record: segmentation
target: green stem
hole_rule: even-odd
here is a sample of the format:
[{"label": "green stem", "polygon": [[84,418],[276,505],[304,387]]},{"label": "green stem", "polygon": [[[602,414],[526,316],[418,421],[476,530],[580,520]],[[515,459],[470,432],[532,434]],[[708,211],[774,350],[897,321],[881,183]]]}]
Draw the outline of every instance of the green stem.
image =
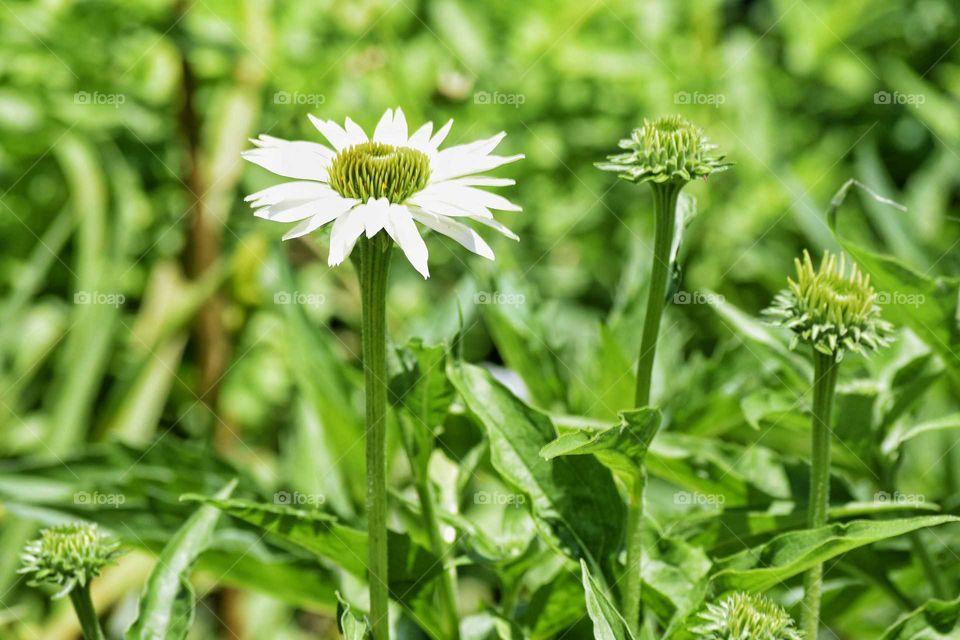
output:
[{"label": "green stem", "polygon": [[645,475],[641,469],[636,479],[632,492],[627,516],[626,567],[627,572],[623,606],[624,615],[634,637],[640,637],[640,618],[642,587],[642,578],[641,574],[642,562]]},{"label": "green stem", "polygon": [[366,455],[368,538],[369,549],[368,576],[370,599],[370,618],[374,640],[389,640],[389,616],[387,528],[386,451],[386,298],[391,242],[385,234],[377,234],[372,239],[360,239],[360,282],[362,301],[362,354],[365,379],[366,427]]},{"label": "green stem", "polygon": [[655,217],[655,235],[654,250],[648,296],[637,369],[637,382],[635,398],[635,407],[649,406],[653,369],[662,315],[666,302],[666,294],[670,273],[670,254],[675,231],[675,221],[677,201],[682,185],[669,182],[653,185]]},{"label": "green stem", "polygon": [[[637,368],[636,407],[649,406],[653,369],[662,315],[666,302],[666,295],[670,272],[670,255],[675,232],[677,202],[683,183],[668,182],[653,185],[655,222],[655,238],[650,283]],[[635,636],[639,636],[642,589],[642,565],[644,493],[645,481],[641,478],[634,489],[628,509],[627,535],[626,576],[622,605],[629,627]]]},{"label": "green stem", "polygon": [[[808,528],[818,528],[826,525],[829,505],[831,419],[838,367],[834,357],[814,351],[814,387],[812,427],[812,459],[808,513]],[[819,628],[823,565],[819,564],[810,569],[804,576],[803,628],[806,639],[816,640]]]},{"label": "green stem", "polygon": [[89,584],[82,586],[76,586],[71,590],[69,595],[82,629],[83,636],[85,640],[104,640],[104,635],[101,629],[96,611],[93,604],[89,588]]},{"label": "green stem", "polygon": [[924,541],[919,531],[914,531],[909,534],[909,538],[915,554],[920,560],[925,574],[930,584],[934,597],[945,601],[949,596],[942,578],[942,570],[933,559],[928,546]]},{"label": "green stem", "polygon": [[425,525],[427,529],[433,553],[443,561],[443,570],[440,593],[447,619],[447,635],[452,640],[459,640],[459,606],[457,594],[457,573],[456,566],[447,546],[442,537],[441,526],[434,506],[435,502],[435,492],[428,478],[416,474],[417,490]]}]

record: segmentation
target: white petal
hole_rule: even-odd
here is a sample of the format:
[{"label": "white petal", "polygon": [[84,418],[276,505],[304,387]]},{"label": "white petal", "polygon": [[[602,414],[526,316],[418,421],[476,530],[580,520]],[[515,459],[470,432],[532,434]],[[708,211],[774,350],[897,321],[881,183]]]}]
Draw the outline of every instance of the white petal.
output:
[{"label": "white petal", "polygon": [[438,163],[431,163],[432,171],[430,182],[434,183],[471,174],[483,173],[508,163],[524,158],[523,153],[512,156],[477,156],[471,155],[464,158],[458,158],[456,162],[444,162],[438,157]]},{"label": "white petal", "polygon": [[494,229],[512,240],[519,241],[520,238],[511,230],[497,220],[491,217],[490,218],[475,216],[471,216],[470,219],[474,221]]},{"label": "white petal", "polygon": [[349,255],[353,249],[359,237],[364,233],[364,210],[366,205],[359,205],[336,219],[331,232],[328,265],[333,266],[341,264]]},{"label": "white petal", "polygon": [[398,107],[396,111],[395,110],[393,131],[395,140],[392,144],[399,146],[405,146],[409,143],[408,132],[408,127],[406,119],[402,109]]},{"label": "white petal", "polygon": [[324,135],[331,144],[338,152],[350,145],[349,137],[346,131],[340,125],[335,122],[327,120],[321,120],[310,114],[307,115],[310,120],[320,133]]},{"label": "white petal", "polygon": [[309,150],[331,160],[336,156],[336,152],[324,145],[320,143],[308,141],[290,141],[265,134],[261,134],[257,139],[249,139],[256,147],[267,148],[293,144],[300,148],[308,149]]},{"label": "white petal", "polygon": [[387,109],[381,118],[376,127],[373,137],[374,141],[383,143],[387,143],[391,136],[394,118],[392,109]]},{"label": "white petal", "polygon": [[309,181],[293,181],[272,186],[255,193],[249,195],[244,199],[254,208],[258,208],[278,204],[292,200],[305,200],[317,198],[336,193],[327,185],[319,182]]},{"label": "white petal", "polygon": [[488,155],[503,139],[506,135],[506,132],[500,132],[493,137],[447,148],[440,152],[437,157],[442,158],[447,157],[449,158],[470,155]]},{"label": "white petal", "polygon": [[466,225],[446,217],[426,212],[412,211],[414,219],[435,231],[451,238],[472,252],[483,257],[493,260],[495,255],[492,250],[479,234]]},{"label": "white petal", "polygon": [[440,215],[454,217],[464,217],[477,216],[492,217],[492,212],[481,206],[472,206],[468,203],[453,203],[433,198],[424,197],[420,194],[417,194],[407,200],[408,203],[415,205],[427,211]]},{"label": "white petal", "polygon": [[486,176],[468,176],[466,177],[456,178],[437,184],[450,184],[466,186],[477,186],[492,187],[511,186],[516,184],[516,180],[504,178],[497,178]]},{"label": "white petal", "polygon": [[352,118],[347,117],[345,123],[345,128],[348,138],[349,145],[354,145],[361,144],[368,141],[368,137],[362,128],[351,119]]},{"label": "white petal", "polygon": [[314,231],[324,225],[335,219],[339,219],[345,215],[348,215],[351,210],[357,203],[357,201],[345,199],[335,205],[331,204],[328,208],[325,208],[319,213],[301,223],[285,234],[281,239],[285,241],[305,235]]},{"label": "white petal", "polygon": [[448,181],[442,183],[429,185],[416,195],[421,198],[441,201],[456,205],[466,209],[472,209],[476,207],[506,211],[522,211],[521,207],[511,202],[502,196],[469,186],[458,185]]},{"label": "white petal", "polygon": [[291,201],[259,209],[255,213],[256,217],[276,222],[282,222],[286,223],[299,221],[310,217],[327,216],[328,222],[344,211],[357,204],[358,200],[344,198],[338,194],[322,198],[299,201]]},{"label": "white petal", "polygon": [[401,248],[408,260],[425,279],[429,277],[428,260],[428,250],[414,222],[410,211],[402,205],[395,205],[390,207],[389,224],[386,229],[391,236]]},{"label": "white petal", "polygon": [[364,215],[364,220],[365,230],[367,238],[371,238],[377,233],[388,225],[391,204],[387,198],[384,197],[379,199],[372,199],[367,202]]},{"label": "white petal", "polygon": [[240,154],[243,158],[281,176],[297,179],[314,180],[324,182],[328,181],[327,168],[331,161],[321,150],[326,148],[321,145],[300,141],[288,141],[272,138],[269,144],[261,139],[260,143],[264,145],[259,148],[245,151]]},{"label": "white petal", "polygon": [[428,146],[430,142],[430,138],[433,126],[433,122],[428,122],[420,127],[410,138],[407,144],[408,147],[422,151],[426,153],[430,151]]},{"label": "white petal", "polygon": [[453,120],[451,118],[431,139],[429,143],[429,149],[435,153],[447,136],[453,124]]}]

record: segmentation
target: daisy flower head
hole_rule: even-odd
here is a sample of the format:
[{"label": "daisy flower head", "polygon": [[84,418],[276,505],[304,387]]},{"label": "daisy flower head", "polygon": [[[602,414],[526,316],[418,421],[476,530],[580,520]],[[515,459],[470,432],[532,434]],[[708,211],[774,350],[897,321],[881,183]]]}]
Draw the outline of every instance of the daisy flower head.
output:
[{"label": "daisy flower head", "polygon": [[332,222],[328,264],[335,267],[348,257],[361,235],[371,238],[383,231],[396,243],[417,271],[428,278],[428,251],[416,223],[451,238],[474,253],[493,260],[493,250],[467,222],[480,223],[516,240],[517,236],[493,217],[492,211],[521,211],[520,207],[501,196],[480,188],[514,185],[514,180],[478,175],[522,158],[522,154],[502,157],[491,153],[507,134],[502,132],[490,138],[439,150],[451,129],[452,120],[435,132],[429,121],[410,135],[405,116],[400,108],[386,110],[371,137],[348,116],[344,125],[308,116],[330,146],[317,142],[284,140],[263,134],[252,142],[257,148],[243,152],[243,158],[292,181],[273,186],[246,197],[258,217],[277,222],[299,223],[282,237],[286,240],[306,235]]},{"label": "daisy flower head", "polygon": [[39,537],[26,545],[21,558],[22,566],[18,573],[30,575],[30,585],[53,584],[61,589],[53,598],[60,598],[69,593],[76,586],[85,586],[119,555],[119,542],[93,524],[77,522],[43,529]]},{"label": "daisy flower head", "polygon": [[890,343],[893,326],[879,317],[880,313],[876,292],[870,283],[869,275],[864,275],[852,261],[848,267],[842,254],[838,260],[836,255],[825,252],[819,267],[815,268],[809,253],[805,250],[801,259],[794,260],[798,279],[788,279],[788,288],[778,293],[771,307],[763,312],[775,323],[790,329],[794,334],[791,344],[792,349],[802,340],[811,344],[816,351],[835,358],[839,363],[846,351],[861,353],[878,350]]},{"label": "daisy flower head", "polygon": [[649,120],[645,119],[641,127],[634,129],[629,137],[620,141],[619,146],[625,152],[609,156],[607,162],[595,163],[599,169],[617,173],[621,178],[634,183],[647,182],[658,184],[669,182],[684,184],[694,179],[726,170],[731,164],[724,161],[724,156],[715,153],[717,146],[710,143],[701,129],[678,114]]},{"label": "daisy flower head", "polygon": [[765,596],[743,592],[736,592],[715,603],[708,604],[706,610],[699,614],[699,625],[690,630],[703,640],[802,640],[803,636],[796,628],[793,620],[781,607]]}]

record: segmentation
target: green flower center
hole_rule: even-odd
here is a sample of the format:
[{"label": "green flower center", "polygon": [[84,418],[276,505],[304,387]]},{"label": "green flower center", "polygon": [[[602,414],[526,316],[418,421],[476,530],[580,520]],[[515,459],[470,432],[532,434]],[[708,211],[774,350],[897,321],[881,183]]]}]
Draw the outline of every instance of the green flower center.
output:
[{"label": "green flower center", "polygon": [[103,566],[112,561],[118,554],[119,543],[94,525],[81,523],[73,523],[44,529],[39,538],[27,544],[22,557],[23,565],[19,573],[32,574],[32,584],[48,583],[57,584],[64,587],[63,595],[76,584],[85,584],[99,573]]},{"label": "green flower center", "polygon": [[630,137],[620,141],[619,145],[625,152],[608,157],[608,162],[597,163],[598,168],[619,173],[621,177],[633,182],[647,182],[658,183],[671,182],[682,185],[691,180],[725,170],[730,164],[723,161],[723,156],[714,154],[716,146],[710,143],[701,130],[681,116],[675,115],[644,121],[642,126],[632,131]]},{"label": "green flower center", "polygon": [[797,261],[798,280],[790,283],[800,301],[801,311],[808,313],[818,322],[827,322],[842,326],[860,325],[871,315],[874,306],[876,295],[867,278],[852,264],[848,274],[842,257],[838,264],[835,256],[825,257],[818,271],[814,271],[813,265],[806,254],[803,262]]},{"label": "green flower center", "polygon": [[343,150],[334,159],[329,170],[330,186],[344,197],[357,199],[364,203],[370,199],[386,198],[393,203],[401,203],[427,185],[430,174],[430,163],[426,154],[408,147],[398,147],[377,142],[365,142]]}]

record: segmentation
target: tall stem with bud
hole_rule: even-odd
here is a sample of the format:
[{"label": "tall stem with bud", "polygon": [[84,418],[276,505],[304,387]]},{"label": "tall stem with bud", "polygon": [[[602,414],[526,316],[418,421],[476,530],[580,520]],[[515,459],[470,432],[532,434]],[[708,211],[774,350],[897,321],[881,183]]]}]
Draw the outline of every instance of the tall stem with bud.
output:
[{"label": "tall stem with bud", "polygon": [[[655,219],[655,238],[649,290],[637,369],[637,383],[634,403],[636,407],[650,406],[650,396],[657,344],[670,274],[671,251],[676,227],[676,207],[682,183],[670,182],[653,184]],[[623,595],[623,606],[625,617],[635,635],[639,630],[642,589],[642,573],[644,494],[645,482],[639,481],[631,493],[628,508],[626,558],[627,570]],[[646,475],[641,471],[641,481]]]},{"label": "tall stem with bud", "polygon": [[[676,210],[680,191],[690,180],[706,177],[729,167],[722,156],[714,153],[716,146],[710,143],[700,129],[679,115],[644,121],[643,126],[632,131],[630,137],[620,141],[619,146],[625,152],[609,156],[607,162],[596,163],[599,169],[616,172],[622,179],[635,183],[649,182],[654,190],[655,232],[654,252],[646,311],[638,360],[635,408],[649,406],[656,349],[669,281],[671,256],[676,230]],[[644,502],[644,470],[639,469],[639,481],[629,496],[627,528],[625,585],[622,594],[622,608],[629,627],[635,636],[639,633],[641,604]]]},{"label": "tall stem with bud", "polygon": [[[836,384],[838,365],[833,356],[814,351],[814,386],[813,393],[811,477],[808,510],[808,528],[815,529],[826,525],[829,505],[830,483],[830,468],[831,420]],[[823,564],[817,564],[804,575],[804,593],[802,627],[807,637],[813,639],[817,637],[821,599]]]}]

